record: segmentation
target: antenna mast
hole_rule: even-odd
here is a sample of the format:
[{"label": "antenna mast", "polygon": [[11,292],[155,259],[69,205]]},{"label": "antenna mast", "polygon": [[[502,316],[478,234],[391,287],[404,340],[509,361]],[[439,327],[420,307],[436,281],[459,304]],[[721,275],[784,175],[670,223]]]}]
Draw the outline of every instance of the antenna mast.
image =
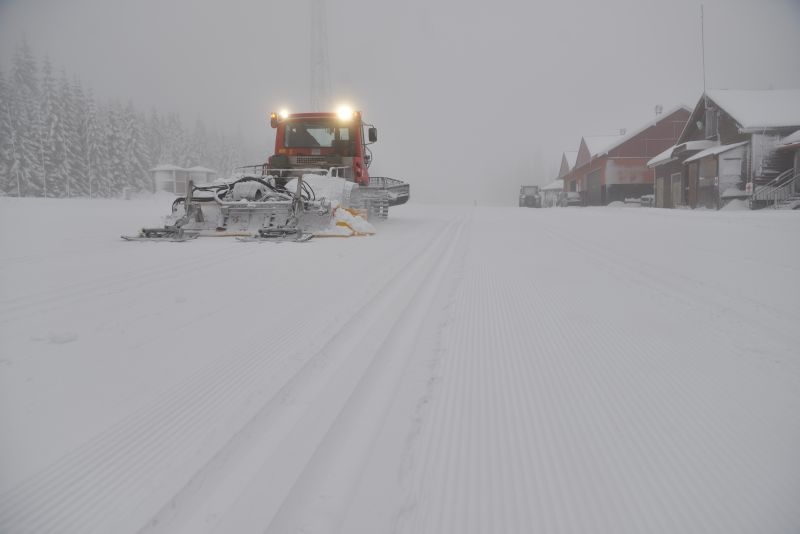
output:
[{"label": "antenna mast", "polygon": [[704,36],[704,8],[702,2],[700,6],[701,10],[701,51],[702,63],[703,85],[703,93],[705,96],[706,90],[706,78],[705,59]]},{"label": "antenna mast", "polygon": [[331,83],[328,59],[326,19],[324,0],[310,0],[311,16],[311,75],[310,102],[312,111],[326,111],[330,106]]}]

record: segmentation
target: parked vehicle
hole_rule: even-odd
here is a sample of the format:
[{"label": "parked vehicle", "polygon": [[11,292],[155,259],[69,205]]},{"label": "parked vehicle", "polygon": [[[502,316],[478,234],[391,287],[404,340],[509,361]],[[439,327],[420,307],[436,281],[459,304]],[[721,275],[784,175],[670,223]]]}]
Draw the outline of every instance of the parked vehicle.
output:
[{"label": "parked vehicle", "polygon": [[519,207],[526,207],[541,208],[541,195],[539,186],[530,185],[528,186],[521,186],[519,197]]},{"label": "parked vehicle", "polygon": [[564,206],[583,206],[583,200],[581,196],[580,192],[571,191],[567,192],[564,198]]}]

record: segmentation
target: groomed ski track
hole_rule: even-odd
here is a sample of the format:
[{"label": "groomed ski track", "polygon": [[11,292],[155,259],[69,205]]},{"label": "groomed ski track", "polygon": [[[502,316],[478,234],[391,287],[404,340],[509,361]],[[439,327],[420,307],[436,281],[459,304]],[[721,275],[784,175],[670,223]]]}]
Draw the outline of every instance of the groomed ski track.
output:
[{"label": "groomed ski track", "polygon": [[[186,243],[124,243],[111,236],[136,230],[133,209],[123,203],[96,217],[109,223],[102,233],[82,219],[53,230],[53,247],[32,246],[23,236],[2,233],[0,318],[3,424],[0,508],[0,532],[132,532],[407,533],[650,532],[779,533],[800,531],[800,304],[800,251],[784,245],[800,232],[797,213],[694,213],[639,209],[536,210],[403,206],[370,238],[316,240],[303,244],[243,243],[215,238]],[[3,200],[9,218],[26,201]],[[102,202],[83,202],[85,209],[107,210]],[[41,212],[71,209],[66,201]],[[13,284],[12,280],[38,280],[39,284]]]}]

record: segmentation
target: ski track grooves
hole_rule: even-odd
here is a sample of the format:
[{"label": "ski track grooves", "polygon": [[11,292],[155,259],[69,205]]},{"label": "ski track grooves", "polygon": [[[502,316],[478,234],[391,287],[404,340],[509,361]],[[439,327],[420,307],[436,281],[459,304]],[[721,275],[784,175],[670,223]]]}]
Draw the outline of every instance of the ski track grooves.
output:
[{"label": "ski track grooves", "polygon": [[[68,306],[79,301],[103,295],[112,289],[116,292],[138,289],[143,285],[159,281],[175,280],[183,276],[184,269],[209,269],[229,261],[225,256],[220,256],[215,249],[180,261],[167,263],[141,271],[119,273],[106,276],[102,279],[68,286],[58,290],[23,296],[0,301],[0,324],[49,311],[55,308]],[[253,254],[254,250],[246,253]]]},{"label": "ski track grooves", "polygon": [[[758,302],[738,294],[738,299],[747,301],[750,307],[745,309],[758,308],[769,319],[760,317],[761,314],[744,313],[741,306],[733,306],[731,297],[720,288],[714,299],[699,302],[692,293],[692,288],[699,285],[714,283],[707,279],[701,282],[696,279],[667,269],[661,264],[647,261],[629,254],[623,255],[615,254],[588,240],[566,235],[562,232],[546,224],[547,231],[572,246],[611,266],[618,276],[633,277],[645,285],[650,279],[657,278],[661,287],[653,286],[648,289],[661,291],[667,297],[678,300],[694,308],[701,308],[704,312],[718,315],[721,308],[726,314],[736,317],[736,327],[749,327],[752,321],[757,320],[759,328],[771,331],[773,335],[789,339],[793,342],[800,341],[797,330],[789,328],[777,328],[774,323],[786,323],[786,314],[764,302]],[[696,250],[697,253],[708,254],[715,254],[715,251]],[[673,281],[673,277],[680,277],[680,282]]]},{"label": "ski track grooves", "polygon": [[419,333],[428,316],[438,288],[445,280],[460,244],[465,222],[461,221],[446,246],[441,247],[413,293],[403,297],[406,302],[391,329],[377,348],[370,355],[368,366],[337,414],[277,515],[266,531],[271,533],[296,532],[332,533],[339,531],[364,466],[364,461],[368,456],[411,360]]},{"label": "ski track grooves", "polygon": [[[191,492],[193,480],[202,480],[204,468],[226,457],[252,429],[253,423],[272,404],[285,402],[285,393],[325,365],[326,351],[363,326],[363,319],[370,316],[370,310],[383,305],[387,292],[403,292],[402,282],[412,275],[423,276],[426,254],[413,256],[408,264],[387,275],[393,280],[378,289],[341,329],[343,333],[320,345],[315,355],[293,370],[284,357],[296,350],[297,340],[305,335],[301,324],[272,339],[253,341],[248,349],[232,358],[222,358],[191,376],[179,386],[159,396],[152,404],[128,417],[0,498],[0,531],[17,533],[72,532],[118,532],[131,526],[145,527],[159,510],[169,508],[180,502],[181,490]],[[428,250],[444,243],[456,230],[452,222],[444,231],[423,243]],[[137,282],[175,276],[166,269],[154,269],[142,275]],[[259,398],[255,388],[262,384],[267,390],[257,406],[248,406],[247,394]],[[360,337],[342,341],[350,350],[340,354],[358,353]],[[80,287],[58,298],[67,299],[99,289]],[[179,487],[164,487],[164,481],[184,480]],[[30,300],[22,306],[42,305],[40,301]],[[244,407],[249,408],[240,416],[236,413]]]},{"label": "ski track grooves", "polygon": [[[552,245],[552,253],[520,265],[501,265],[491,260],[491,250],[479,244],[486,257],[469,259],[468,270],[456,299],[458,314],[445,333],[445,353],[440,363],[443,381],[412,444],[412,469],[403,483],[405,495],[393,532],[403,533],[566,532],[789,532],[796,512],[797,481],[785,480],[771,483],[765,472],[764,441],[745,439],[756,429],[764,428],[758,406],[746,405],[714,380],[714,370],[700,365],[724,360],[725,351],[713,346],[722,339],[704,339],[700,331],[683,334],[697,341],[697,362],[675,364],[674,346],[668,340],[629,335],[625,324],[611,316],[596,315],[575,332],[569,315],[609,297],[607,279],[620,276],[629,282],[624,297],[667,291],[666,314],[693,303],[683,291],[654,288],[621,258],[597,253],[583,242],[542,228],[526,246]],[[594,291],[584,298],[577,287],[570,296],[537,280],[539,267],[569,266],[569,275],[583,274]],[[785,434],[769,443],[781,462],[796,456],[791,440]],[[525,317],[537,317],[536,335],[524,336]],[[732,418],[720,408],[732,405]]]}]

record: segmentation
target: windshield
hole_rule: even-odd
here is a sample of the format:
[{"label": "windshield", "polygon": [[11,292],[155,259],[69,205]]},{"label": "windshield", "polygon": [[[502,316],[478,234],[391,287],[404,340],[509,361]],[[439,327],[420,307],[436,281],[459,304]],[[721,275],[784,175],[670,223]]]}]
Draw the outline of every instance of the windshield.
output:
[{"label": "windshield", "polygon": [[314,121],[291,122],[286,125],[284,137],[284,146],[287,148],[301,148],[316,147],[327,148],[334,147],[340,144],[350,144],[354,138],[350,127],[339,125],[332,121],[318,120]]}]

